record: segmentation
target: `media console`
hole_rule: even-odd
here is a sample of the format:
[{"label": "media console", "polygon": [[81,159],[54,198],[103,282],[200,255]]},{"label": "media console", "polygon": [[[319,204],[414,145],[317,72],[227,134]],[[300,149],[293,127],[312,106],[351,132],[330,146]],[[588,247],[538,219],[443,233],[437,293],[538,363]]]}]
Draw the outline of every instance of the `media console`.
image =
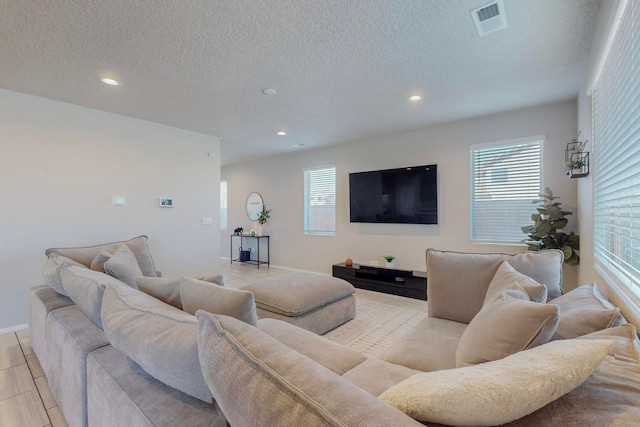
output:
[{"label": "media console", "polygon": [[346,266],[344,262],[333,265],[333,276],[347,281],[357,288],[375,291],[402,296],[418,299],[426,300],[427,281],[426,272],[413,271],[361,265],[353,263],[353,266]]}]

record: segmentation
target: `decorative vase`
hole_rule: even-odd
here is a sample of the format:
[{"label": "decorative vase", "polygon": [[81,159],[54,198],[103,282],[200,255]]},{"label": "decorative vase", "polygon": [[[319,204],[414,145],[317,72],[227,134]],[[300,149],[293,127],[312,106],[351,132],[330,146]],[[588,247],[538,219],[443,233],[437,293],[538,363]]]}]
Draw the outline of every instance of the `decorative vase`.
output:
[{"label": "decorative vase", "polygon": [[394,268],[394,263],[392,262],[386,262],[386,268],[387,268],[391,269]]},{"label": "decorative vase", "polygon": [[262,225],[258,225],[257,232],[257,236],[262,236],[263,234],[263,229]]}]

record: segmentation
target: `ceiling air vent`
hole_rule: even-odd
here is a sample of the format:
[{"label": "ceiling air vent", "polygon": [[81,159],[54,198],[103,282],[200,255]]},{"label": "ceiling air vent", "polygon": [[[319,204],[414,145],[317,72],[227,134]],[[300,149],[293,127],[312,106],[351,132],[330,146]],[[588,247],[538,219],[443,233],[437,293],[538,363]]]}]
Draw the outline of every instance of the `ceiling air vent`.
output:
[{"label": "ceiling air vent", "polygon": [[507,27],[506,16],[502,0],[498,0],[473,10],[470,12],[479,35],[482,36],[494,31]]}]

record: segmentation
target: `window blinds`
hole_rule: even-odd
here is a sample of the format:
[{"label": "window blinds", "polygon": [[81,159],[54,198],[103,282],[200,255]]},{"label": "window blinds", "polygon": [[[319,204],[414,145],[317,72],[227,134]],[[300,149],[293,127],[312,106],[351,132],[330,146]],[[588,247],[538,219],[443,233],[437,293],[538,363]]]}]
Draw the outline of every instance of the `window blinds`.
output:
[{"label": "window blinds", "polygon": [[594,154],[594,249],[596,262],[599,268],[604,268],[606,275],[615,279],[640,298],[640,75],[640,1],[629,1],[599,79],[595,84],[592,101]]},{"label": "window blinds", "polygon": [[331,166],[304,170],[304,233],[316,235],[335,235],[335,215],[336,171],[335,166]]},{"label": "window blinds", "polygon": [[541,163],[542,143],[541,139],[471,147],[471,241],[478,243],[519,243],[528,237],[521,231],[521,227],[532,223],[531,216],[536,207],[532,202],[539,199],[541,188]]}]

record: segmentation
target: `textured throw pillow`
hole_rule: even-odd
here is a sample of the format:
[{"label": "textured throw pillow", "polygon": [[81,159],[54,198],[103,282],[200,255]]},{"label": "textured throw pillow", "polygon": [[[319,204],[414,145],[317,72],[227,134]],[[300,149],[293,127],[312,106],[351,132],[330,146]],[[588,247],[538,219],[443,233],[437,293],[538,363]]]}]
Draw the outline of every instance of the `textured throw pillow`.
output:
[{"label": "textured throw pillow", "polygon": [[564,339],[573,338],[611,327],[620,315],[620,310],[607,300],[600,292],[595,283],[591,283],[577,288],[560,297],[554,299],[552,302],[560,307],[560,314],[558,327],[552,339]]},{"label": "textured throw pillow", "polygon": [[526,300],[515,299],[507,294],[503,299],[498,300],[484,307],[468,325],[459,342],[456,351],[456,366],[460,367],[478,364],[499,359],[523,350],[535,347],[548,342],[554,333],[558,323],[558,306],[533,302]]},{"label": "textured throw pillow", "polygon": [[574,389],[587,379],[610,352],[613,345],[610,340],[564,340],[549,343],[533,349],[517,353],[500,360],[476,366],[417,374],[382,393],[379,398],[418,420],[455,426],[488,426],[501,425],[524,417]]},{"label": "textured throw pillow", "polygon": [[130,249],[126,245],[121,245],[104,264],[104,268],[106,273],[112,276],[134,288],[136,287],[136,278],[143,276],[142,272],[134,255]]},{"label": "textured throw pillow", "polygon": [[[183,309],[180,294],[180,288],[181,278],[145,277],[136,277],[136,284],[138,289],[164,302],[182,310]],[[222,275],[214,275],[195,278],[203,281],[217,284],[224,287]]]},{"label": "textured throw pillow", "polygon": [[534,302],[547,303],[547,288],[529,277],[517,271],[505,260],[497,270],[488,288],[483,305],[484,306],[496,299],[500,299],[503,291],[515,284],[517,284],[525,290],[530,300]]},{"label": "textured throw pillow", "polygon": [[365,426],[421,427],[419,423],[307,357],[289,348],[261,330],[231,317],[211,314],[201,310],[196,315],[198,322],[198,351],[201,369],[216,402],[222,410],[231,426]]},{"label": "textured throw pillow", "polygon": [[105,250],[103,250],[97,255],[91,263],[90,268],[92,270],[101,272],[105,272],[104,268],[104,264],[110,259],[113,254],[112,253]]},{"label": "textured throw pillow", "polygon": [[102,329],[101,310],[104,288],[108,284],[116,284],[124,285],[116,279],[106,274],[94,271],[82,266],[68,266],[60,270],[60,275],[63,287],[68,295],[83,313],[97,326]]},{"label": "textured throw pillow", "polygon": [[73,266],[77,266],[86,268],[84,265],[72,259],[62,255],[52,254],[48,256],[42,271],[42,276],[45,283],[53,288],[57,292],[62,295],[68,296],[63,287],[60,276],[60,272],[64,267]]},{"label": "textured throw pillow", "polygon": [[105,334],[111,344],[140,366],[149,374],[164,383],[183,392],[211,404],[211,395],[200,369],[197,345],[197,322],[195,317],[124,284],[106,286],[103,297],[102,318]]},{"label": "textured throw pillow", "polygon": [[183,310],[192,314],[201,309],[212,313],[230,316],[254,326],[257,326],[257,320],[256,307],[254,296],[251,292],[221,287],[215,284],[187,277],[182,277],[180,285],[180,294]]}]

